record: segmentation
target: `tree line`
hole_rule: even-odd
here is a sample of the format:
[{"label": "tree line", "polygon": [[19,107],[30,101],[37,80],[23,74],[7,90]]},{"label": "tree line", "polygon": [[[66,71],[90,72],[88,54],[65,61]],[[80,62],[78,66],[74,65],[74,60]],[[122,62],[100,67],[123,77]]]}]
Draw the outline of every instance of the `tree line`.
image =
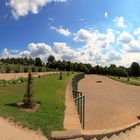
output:
[{"label": "tree line", "polygon": [[14,66],[14,72],[20,72],[19,68],[20,69],[22,69],[22,72],[38,72],[52,70],[71,71],[83,72],[87,74],[94,74],[105,75],[118,76],[118,77],[122,76],[129,77],[127,76],[132,76],[136,77],[140,76],[140,66],[137,62],[133,62],[130,67],[118,66],[114,65],[116,64],[112,64],[109,66],[105,66],[105,67],[97,65],[95,66],[90,65],[92,64],[86,63],[87,64],[61,60],[55,60],[55,57],[52,55],[50,55],[47,60],[47,63],[43,63],[41,59],[42,58],[36,57],[38,58],[26,58],[28,57],[22,58],[1,58],[0,61],[0,70],[1,68],[1,67],[5,66],[5,72],[11,72],[11,70]]}]

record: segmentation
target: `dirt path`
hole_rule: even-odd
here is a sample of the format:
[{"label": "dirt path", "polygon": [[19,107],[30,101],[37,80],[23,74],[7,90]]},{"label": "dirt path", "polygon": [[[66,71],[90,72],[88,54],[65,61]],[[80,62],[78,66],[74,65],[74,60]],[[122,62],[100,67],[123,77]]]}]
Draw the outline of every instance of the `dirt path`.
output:
[{"label": "dirt path", "polygon": [[[20,77],[27,77],[28,75],[28,73],[0,73],[0,80],[5,80],[18,79]],[[34,77],[37,77],[39,75],[46,75],[55,73],[59,73],[57,72],[37,72],[39,73],[35,72],[33,73],[32,73]]]},{"label": "dirt path", "polygon": [[2,118],[0,118],[0,140],[47,140],[47,138],[46,137],[41,135],[42,134],[38,134],[34,131],[29,130],[25,129],[24,129],[9,122],[9,121]]},{"label": "dirt path", "polygon": [[[86,97],[86,119],[85,121],[86,129],[93,129],[91,130],[99,129],[103,129],[120,127],[127,124],[132,123],[132,122],[137,120],[136,116],[140,113],[140,87],[135,86],[127,85],[123,83],[112,80],[107,77],[94,75],[89,75],[79,82],[79,91],[82,91],[83,93]],[[98,79],[102,81],[102,83],[97,83]]]}]

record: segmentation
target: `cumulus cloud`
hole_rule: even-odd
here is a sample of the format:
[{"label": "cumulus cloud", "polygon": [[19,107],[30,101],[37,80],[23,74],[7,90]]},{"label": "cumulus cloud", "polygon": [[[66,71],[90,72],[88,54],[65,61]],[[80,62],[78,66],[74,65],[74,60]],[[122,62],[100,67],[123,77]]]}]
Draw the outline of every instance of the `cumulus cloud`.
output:
[{"label": "cumulus cloud", "polygon": [[136,39],[132,36],[133,35],[128,32],[122,32],[118,38],[118,40],[121,44],[123,47],[122,51],[123,50],[125,53],[129,53],[127,52],[132,53],[139,53],[140,51],[140,38]]},{"label": "cumulus cloud", "polygon": [[10,53],[6,47],[3,51],[1,56],[3,57],[7,57],[11,54]]},{"label": "cumulus cloud", "polygon": [[52,2],[65,2],[68,0],[10,0],[6,2],[6,6],[9,6],[12,10],[11,12],[15,19],[18,19],[19,17],[28,15],[29,11],[30,12],[34,14],[37,14],[39,12],[40,8],[41,8],[46,5]]},{"label": "cumulus cloud", "polygon": [[136,28],[138,29],[135,29],[133,34],[136,35],[140,35],[140,28]]},{"label": "cumulus cloud", "polygon": [[119,37],[118,40],[120,42],[126,44],[130,43],[134,38],[133,37],[129,32],[122,32]]},{"label": "cumulus cloud", "polygon": [[53,26],[49,27],[54,30],[60,34],[64,35],[65,36],[70,36],[72,33],[68,30],[70,29],[66,29],[61,26],[59,26],[59,28]]},{"label": "cumulus cloud", "polygon": [[91,31],[84,29],[80,29],[75,36],[74,39],[76,41],[84,42],[88,45],[97,46],[97,48],[106,48],[110,46],[111,44],[115,42],[115,36],[112,29],[108,29],[106,34],[103,34],[101,33],[97,30]]},{"label": "cumulus cloud", "polygon": [[39,57],[43,58],[44,57],[48,57],[50,53],[51,55],[52,51],[52,48],[48,45],[44,43],[35,43],[37,44],[33,43],[30,43],[27,48],[29,48],[27,50],[23,51],[22,50],[19,54],[19,56],[24,57]]},{"label": "cumulus cloud", "polygon": [[108,16],[108,12],[105,12],[104,15],[105,18],[109,17]]},{"label": "cumulus cloud", "polygon": [[116,26],[122,28],[124,28],[128,26],[126,25],[125,24],[124,17],[120,16],[121,17],[117,17],[113,20],[116,22]]},{"label": "cumulus cloud", "polygon": [[124,45],[124,51],[134,53],[140,53],[140,39],[136,40],[131,41],[129,44]]}]

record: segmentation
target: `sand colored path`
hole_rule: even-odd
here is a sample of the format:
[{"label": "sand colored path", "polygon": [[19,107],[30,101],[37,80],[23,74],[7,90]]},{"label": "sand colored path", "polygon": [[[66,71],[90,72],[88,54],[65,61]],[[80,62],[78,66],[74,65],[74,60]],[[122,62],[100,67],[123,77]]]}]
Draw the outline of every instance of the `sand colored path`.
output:
[{"label": "sand colored path", "polygon": [[[0,73],[0,80],[7,80],[18,79],[20,77],[24,77],[25,79],[28,75],[28,73]],[[34,77],[37,77],[39,75],[47,75],[56,73],[60,73],[58,72],[35,72],[33,73],[32,73]]]},{"label": "sand colored path", "polygon": [[0,118],[0,140],[47,140],[47,138],[46,137],[41,135],[42,134],[38,134],[34,131],[29,130],[25,129],[24,129],[9,122],[9,121],[2,118]]},{"label": "sand colored path", "polygon": [[[106,129],[111,128],[122,127],[137,120],[136,116],[140,113],[140,87],[129,85],[127,85],[123,83],[115,81],[107,77],[103,76],[91,75],[87,75],[84,79],[79,82],[79,91],[82,91],[83,93],[86,97],[86,113],[85,128],[94,130],[99,129]],[[102,83],[98,83],[95,81],[100,81],[101,79]]]}]

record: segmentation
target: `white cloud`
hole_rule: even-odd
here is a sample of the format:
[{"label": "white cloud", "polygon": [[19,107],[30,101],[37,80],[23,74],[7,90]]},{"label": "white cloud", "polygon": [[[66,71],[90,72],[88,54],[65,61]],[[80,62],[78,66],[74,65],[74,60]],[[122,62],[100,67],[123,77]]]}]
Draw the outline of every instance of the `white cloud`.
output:
[{"label": "white cloud", "polygon": [[89,31],[85,29],[80,29],[77,33],[74,39],[76,41],[78,41],[87,42],[93,38],[94,40],[93,36],[95,36]]},{"label": "white cloud", "polygon": [[1,56],[3,57],[7,57],[11,54],[10,53],[6,47],[3,51]]},{"label": "white cloud", "polygon": [[29,11],[30,12],[34,14],[38,14],[38,13],[40,9],[41,8],[46,5],[52,2],[65,2],[68,0],[8,0],[10,1],[6,2],[6,6],[9,6],[12,10],[11,12],[15,19],[18,19],[19,17],[28,15]]},{"label": "white cloud", "polygon": [[140,53],[140,39],[136,40],[131,41],[129,44],[124,45],[124,51],[134,53]]},{"label": "white cloud", "polygon": [[108,16],[108,12],[105,12],[104,15],[105,18],[109,17]]},{"label": "white cloud", "polygon": [[61,26],[58,28],[57,28],[53,26],[49,27],[54,30],[60,34],[64,35],[65,36],[70,36],[72,33],[68,30],[70,29],[66,29]]},{"label": "white cloud", "polygon": [[128,26],[126,25],[125,24],[124,17],[120,16],[121,17],[117,17],[113,20],[116,22],[116,26],[122,28],[124,28]]},{"label": "white cloud", "polygon": [[115,42],[115,36],[113,32],[113,30],[109,29],[108,29],[106,34],[103,34],[101,33],[97,30],[91,31],[84,29],[80,29],[77,33],[74,38],[75,41],[79,41],[84,42],[88,45],[97,46],[99,48],[105,48],[109,46],[113,43]]},{"label": "white cloud", "polygon": [[52,53],[52,48],[48,45],[44,43],[40,43],[34,44],[36,43],[30,43],[28,46],[28,50],[22,51],[18,54],[21,56],[22,56],[26,57],[24,56],[29,57],[37,57],[48,56],[48,54]]},{"label": "white cloud", "polygon": [[135,29],[133,34],[136,35],[140,35],[140,28],[136,28],[138,29]]},{"label": "white cloud", "polygon": [[118,40],[120,42],[126,44],[130,43],[130,42],[135,39],[133,37],[130,33],[126,32],[122,32],[119,37]]}]

